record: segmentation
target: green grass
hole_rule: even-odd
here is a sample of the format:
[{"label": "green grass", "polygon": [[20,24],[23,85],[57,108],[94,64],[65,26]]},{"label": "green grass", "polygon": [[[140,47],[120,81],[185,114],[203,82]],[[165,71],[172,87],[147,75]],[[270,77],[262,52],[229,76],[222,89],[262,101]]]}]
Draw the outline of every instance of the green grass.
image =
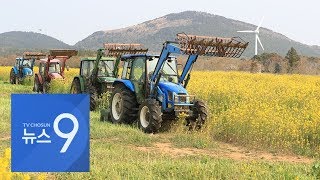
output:
[{"label": "green grass", "polygon": [[[228,159],[224,157],[213,157],[201,154],[177,156],[157,150],[147,150],[143,151],[138,147],[149,148],[155,147],[155,143],[169,143],[176,148],[193,148],[210,150],[219,148],[216,142],[207,135],[200,133],[190,133],[180,129],[153,135],[146,134],[142,132],[134,125],[130,126],[126,125],[116,125],[106,122],[99,122],[99,112],[91,112],[90,126],[91,130],[90,163],[90,173],[51,173],[49,177],[54,177],[57,179],[293,179],[298,177],[300,179],[315,179],[317,170],[314,171],[311,164],[296,164],[276,162],[270,162],[262,160],[253,160],[243,161]],[[0,139],[10,136],[10,93],[31,93],[32,86],[12,85],[6,83],[0,82],[0,91],[2,95],[0,98]],[[0,140],[0,154],[6,148],[10,147],[10,140]]]}]

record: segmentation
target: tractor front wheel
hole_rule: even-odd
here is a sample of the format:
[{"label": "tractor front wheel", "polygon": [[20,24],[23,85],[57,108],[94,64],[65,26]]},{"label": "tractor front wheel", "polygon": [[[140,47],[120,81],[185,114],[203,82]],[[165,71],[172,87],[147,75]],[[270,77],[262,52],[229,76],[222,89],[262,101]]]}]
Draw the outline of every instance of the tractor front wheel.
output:
[{"label": "tractor front wheel", "polygon": [[127,88],[122,85],[117,85],[119,86],[116,86],[112,93],[111,98],[110,107],[111,119],[113,123],[123,123],[132,124],[137,118],[137,114],[138,106],[135,94]]},{"label": "tractor front wheel", "polygon": [[10,74],[10,83],[12,84],[16,84],[16,76],[13,69],[11,69]]},{"label": "tractor front wheel", "polygon": [[144,132],[149,133],[154,133],[158,132],[161,126],[162,120],[162,116],[161,107],[160,107],[158,102],[154,99],[147,99],[147,100],[143,102],[140,106],[139,111],[139,120],[138,122],[140,130],[141,128]]},{"label": "tractor front wheel", "polygon": [[195,100],[194,105],[191,109],[193,113],[193,115],[189,117],[186,118],[187,122],[187,126],[189,126],[189,129],[192,130],[197,130],[201,129],[204,124],[207,120],[208,114],[206,106],[204,102],[199,100]]},{"label": "tractor front wheel", "polygon": [[48,93],[50,90],[50,83],[47,81],[46,80],[43,84],[42,89],[42,93]]},{"label": "tractor front wheel", "polygon": [[[90,79],[86,79],[85,84],[85,92],[89,94],[90,96],[90,111],[95,111],[97,107],[97,101],[99,97],[98,96],[98,92],[96,88]],[[80,88],[80,81],[79,83],[79,90]]]}]

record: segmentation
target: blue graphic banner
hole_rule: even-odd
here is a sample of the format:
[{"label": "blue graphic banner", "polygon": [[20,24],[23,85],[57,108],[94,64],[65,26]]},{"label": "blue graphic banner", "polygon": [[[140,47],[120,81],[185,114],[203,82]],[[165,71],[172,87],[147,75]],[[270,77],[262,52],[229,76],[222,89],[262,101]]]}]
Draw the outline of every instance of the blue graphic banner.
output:
[{"label": "blue graphic banner", "polygon": [[89,96],[84,94],[11,94],[11,143],[12,153],[11,168],[13,172],[89,172],[89,141],[90,137],[89,132]]}]

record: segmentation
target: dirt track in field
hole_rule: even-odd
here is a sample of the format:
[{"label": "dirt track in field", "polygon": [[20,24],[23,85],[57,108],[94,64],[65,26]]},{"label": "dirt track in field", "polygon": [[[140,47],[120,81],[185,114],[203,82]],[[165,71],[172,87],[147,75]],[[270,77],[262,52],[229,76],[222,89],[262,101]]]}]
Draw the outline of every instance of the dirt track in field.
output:
[{"label": "dirt track in field", "polygon": [[150,147],[134,147],[138,150],[146,152],[154,152],[166,154],[170,155],[174,157],[189,156],[193,156],[202,155],[219,158],[224,158],[241,161],[246,160],[250,161],[251,160],[256,160],[274,162],[302,163],[311,164],[314,160],[310,158],[300,156],[292,155],[279,155],[261,151],[249,151],[241,147],[239,147],[226,143],[218,142],[218,147],[214,149],[208,149],[186,148],[179,148],[175,147],[170,143],[155,143]]},{"label": "dirt track in field", "polygon": [[9,136],[5,136],[7,137],[0,137],[0,141],[10,140],[12,138]]}]

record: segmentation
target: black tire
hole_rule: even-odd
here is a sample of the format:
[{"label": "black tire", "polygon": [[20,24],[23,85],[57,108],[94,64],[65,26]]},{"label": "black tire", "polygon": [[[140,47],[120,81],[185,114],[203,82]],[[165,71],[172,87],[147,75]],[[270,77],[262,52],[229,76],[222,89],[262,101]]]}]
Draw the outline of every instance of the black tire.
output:
[{"label": "black tire", "polygon": [[10,83],[12,84],[16,84],[16,76],[13,69],[11,69],[10,74]]},{"label": "black tire", "polygon": [[81,94],[82,93],[81,89],[81,85],[79,79],[77,78],[73,80],[70,91],[71,94]]},{"label": "black tire", "polygon": [[42,93],[48,93],[50,90],[50,83],[46,81],[45,81],[42,86]]},{"label": "black tire", "polygon": [[96,110],[97,106],[98,95],[96,89],[95,91],[95,87],[94,90],[91,91],[90,96],[90,110],[92,111]]},{"label": "black tire", "polygon": [[161,108],[158,102],[154,99],[147,99],[140,105],[139,112],[139,121],[138,119],[139,128],[142,130],[146,133],[157,133],[161,127],[162,119],[162,115]]},{"label": "black tire", "polygon": [[[138,109],[138,105],[135,94],[127,88],[122,85],[117,85],[114,89],[111,96],[110,101],[110,107],[111,121],[114,123],[123,123],[132,124],[137,118]],[[120,98],[120,99],[117,98],[121,97]]]},{"label": "black tire", "polygon": [[41,92],[41,87],[40,82],[37,76],[35,76],[34,82],[34,86],[33,91],[38,93]]},{"label": "black tire", "polygon": [[193,115],[189,117],[186,118],[187,122],[187,126],[189,126],[189,130],[200,130],[204,124],[207,120],[208,114],[206,106],[204,102],[200,100],[195,100],[194,105],[191,109],[193,113]]},{"label": "black tire", "polygon": [[85,83],[85,85],[86,93],[90,94],[90,111],[95,111],[97,107],[98,94],[97,90],[93,84],[92,84],[90,79],[87,79]]},{"label": "black tire", "polygon": [[175,116],[175,112],[171,112],[173,113],[166,113],[164,114],[163,112],[162,117],[162,121],[161,125],[160,132],[166,132],[171,130],[172,126],[174,126],[175,123],[177,123],[177,119],[178,121],[176,114]]}]

